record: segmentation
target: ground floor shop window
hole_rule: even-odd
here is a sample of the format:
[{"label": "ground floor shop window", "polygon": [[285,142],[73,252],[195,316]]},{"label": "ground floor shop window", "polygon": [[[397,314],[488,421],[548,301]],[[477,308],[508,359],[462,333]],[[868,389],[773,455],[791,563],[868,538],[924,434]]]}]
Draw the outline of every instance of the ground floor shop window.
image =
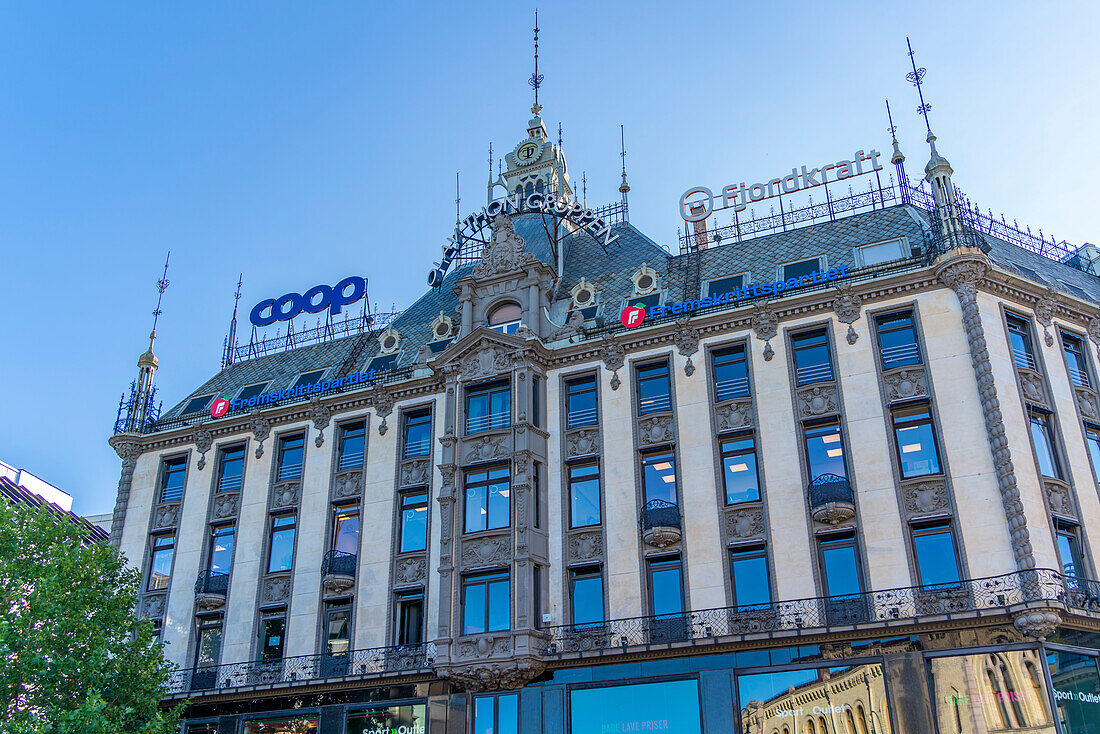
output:
[{"label": "ground floor shop window", "polygon": [[1065,734],[1100,734],[1100,677],[1097,670],[1097,658],[1076,653],[1053,650],[1048,650],[1047,659],[1059,717]]},{"label": "ground floor shop window", "polygon": [[315,734],[318,729],[318,719],[315,715],[311,717],[284,717],[260,720],[251,720],[244,722],[243,734]]},{"label": "ground floor shop window", "polygon": [[933,658],[930,662],[935,713],[941,732],[959,734],[1007,729],[1024,729],[1045,734],[1055,734],[1043,677],[1042,662],[1038,651],[1020,650]]},{"label": "ground floor shop window", "polygon": [[572,734],[605,734],[625,732],[666,732],[678,734],[702,734],[698,681],[691,679],[664,682],[579,689],[571,690],[569,696],[569,716]]},{"label": "ground floor shop window", "polygon": [[345,730],[345,734],[425,734],[427,729],[426,708],[422,703],[413,705],[378,707],[348,713]]},{"label": "ground floor shop window", "polygon": [[743,734],[771,734],[775,732],[826,734],[888,734],[892,732],[887,702],[883,667],[877,663],[843,667],[819,668],[770,673],[742,675],[737,677],[739,714]]},{"label": "ground floor shop window", "polygon": [[472,730],[473,734],[518,734],[518,694],[513,692],[473,697],[473,725]]}]

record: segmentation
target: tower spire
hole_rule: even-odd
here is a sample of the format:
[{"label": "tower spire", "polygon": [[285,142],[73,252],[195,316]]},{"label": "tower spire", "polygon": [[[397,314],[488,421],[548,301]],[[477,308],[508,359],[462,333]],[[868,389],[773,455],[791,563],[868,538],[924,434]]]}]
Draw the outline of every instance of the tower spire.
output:
[{"label": "tower spire", "polygon": [[456,205],[456,228],[459,224],[461,219],[460,200],[460,174],[456,170],[456,197],[455,201]]},{"label": "tower spire", "polygon": [[538,26],[538,12],[535,8],[534,43],[534,71],[528,81],[529,85],[534,89],[534,103],[531,109],[532,114],[537,117],[540,113],[542,108],[538,100],[538,91],[544,77],[538,70],[538,35],[540,30]]},{"label": "tower spire", "polygon": [[629,185],[627,179],[625,160],[626,158],[624,125],[620,124],[620,131],[621,181],[619,189],[622,200],[624,221],[629,221],[627,212]]},{"label": "tower spire", "polygon": [[226,341],[225,352],[223,355],[222,365],[223,369],[233,363],[235,359],[236,343],[237,312],[242,290],[243,280],[243,273],[240,273],[238,282],[234,297],[234,306],[228,335]]},{"label": "tower spire", "polygon": [[897,129],[892,120],[892,116],[888,99],[886,101],[886,108],[888,116],[889,126],[888,130],[892,137],[893,151],[891,161],[895,167],[900,188],[902,193],[903,203],[908,203],[908,181],[904,166],[904,162],[905,158],[900,149],[896,134]]},{"label": "tower spire", "polygon": [[926,139],[930,147],[930,158],[925,168],[925,179],[930,183],[938,214],[940,235],[948,239],[960,231],[960,225],[955,191],[951,178],[953,170],[948,160],[939,154],[935,146],[936,138],[931,129],[928,115],[931,105],[924,100],[922,83],[927,71],[922,67],[917,67],[910,40],[907,36],[908,55],[911,61],[912,71],[905,76],[917,89],[920,103],[917,110],[923,117],[926,124],[927,135]]},{"label": "tower spire", "polygon": [[156,327],[161,311],[163,295],[169,284],[167,273],[170,257],[170,250],[166,257],[162,276],[156,283],[158,294],[156,306],[152,313],[154,317],[147,351],[140,356],[137,362],[139,372],[137,381],[133,384],[125,424],[125,430],[136,432],[141,431],[150,420],[155,420],[156,416],[151,406],[155,393],[153,380],[159,363],[153,351],[156,334]]}]

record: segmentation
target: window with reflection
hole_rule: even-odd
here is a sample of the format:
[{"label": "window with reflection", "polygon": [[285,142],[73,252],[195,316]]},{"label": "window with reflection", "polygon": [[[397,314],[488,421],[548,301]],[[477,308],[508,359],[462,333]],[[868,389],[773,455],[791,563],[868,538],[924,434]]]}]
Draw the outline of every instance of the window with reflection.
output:
[{"label": "window with reflection", "polygon": [[518,716],[518,693],[512,693],[475,696],[472,703],[473,734],[518,734],[519,729]]},{"label": "window with reflection", "polygon": [[403,438],[403,450],[404,458],[410,458],[430,455],[431,446],[431,410],[426,408],[408,412],[404,415]]},{"label": "window with reflection", "polygon": [[681,614],[684,610],[681,556],[676,555],[662,558],[649,558],[646,562],[650,610],[652,615],[656,617]]},{"label": "window with reflection", "polygon": [[[939,657],[929,660],[935,715],[942,732],[978,732],[1021,729],[1044,734],[1056,734],[1046,691],[1032,687],[1029,669],[1042,664],[1036,650],[1015,650],[992,653]],[[1070,729],[1071,734],[1090,731]]]},{"label": "window with reflection", "polygon": [[397,635],[396,644],[402,646],[411,646],[423,644],[424,593],[422,589],[415,589],[399,592],[395,596],[396,631]]},{"label": "window with reflection", "polygon": [[1074,385],[1086,387],[1091,387],[1086,349],[1082,339],[1066,332],[1061,332],[1063,349],[1070,378]]},{"label": "window with reflection", "polygon": [[818,537],[818,546],[820,569],[826,596],[841,596],[859,594],[862,590],[858,542],[854,533],[848,533]]},{"label": "window with reflection", "polygon": [[174,534],[153,535],[147,590],[167,589],[170,580],[174,554]]},{"label": "window with reflection", "polygon": [[175,502],[181,500],[184,488],[186,472],[186,455],[163,460],[161,472],[160,502]]},{"label": "window with reflection", "polygon": [[349,601],[330,602],[325,609],[325,652],[330,655],[339,655],[348,652],[350,648],[351,612],[351,605]]},{"label": "window with reflection", "polygon": [[261,628],[260,635],[261,639],[260,658],[261,662],[272,662],[281,661],[283,654],[286,621],[285,611],[265,614],[261,620]]},{"label": "window with reflection", "polygon": [[400,495],[400,511],[399,548],[401,553],[425,550],[427,539],[428,494],[425,488],[404,491]]},{"label": "window with reflection", "polygon": [[292,570],[293,564],[296,528],[296,514],[272,516],[268,560],[268,573]]},{"label": "window with reflection", "polygon": [[918,364],[922,361],[912,314],[908,312],[883,315],[876,317],[875,321],[881,362],[883,370]]},{"label": "window with reflection", "polygon": [[1029,409],[1028,413],[1031,436],[1038,466],[1042,475],[1046,477],[1058,479],[1062,478],[1054,437],[1050,414],[1034,409]]},{"label": "window with reflection", "polygon": [[759,501],[760,497],[758,470],[754,437],[752,433],[748,433],[721,439],[719,443],[723,470],[723,480],[727,505],[745,502]]},{"label": "window with reflection", "polygon": [[596,461],[576,464],[567,466],[570,502],[570,520],[572,528],[597,525],[601,522],[600,501],[600,487],[599,466]]},{"label": "window with reflection", "polygon": [[276,481],[283,481],[301,478],[302,472],[304,449],[304,434],[297,434],[290,436],[280,437],[279,444],[276,477]]},{"label": "window with reflection", "polygon": [[599,565],[573,569],[569,571],[571,589],[572,619],[574,625],[594,624],[604,622],[604,601],[602,575]]},{"label": "window with reflection", "polygon": [[488,327],[506,334],[513,334],[518,330],[521,322],[522,311],[520,305],[513,303],[508,303],[497,307],[489,314],[488,321]]},{"label": "window with reflection", "polygon": [[666,449],[642,453],[642,465],[644,492],[644,499],[646,503],[656,500],[661,500],[674,504],[678,504],[678,498],[676,476],[676,459],[673,451]]},{"label": "window with reflection", "polygon": [[597,388],[595,374],[566,380],[566,401],[567,427],[572,428],[581,426],[594,425],[598,422]]},{"label": "window with reflection", "polygon": [[932,585],[957,583],[961,579],[951,524],[947,519],[935,522],[912,525],[911,532],[917,570],[921,585]]},{"label": "window with reflection", "polygon": [[1084,427],[1086,443],[1092,465],[1094,477],[1097,483],[1100,483],[1100,428],[1092,424],[1086,423]]},{"label": "window with reflection", "polygon": [[466,576],[463,580],[463,635],[485,633],[510,629],[510,579],[508,571],[500,571]]},{"label": "window with reflection", "polygon": [[941,473],[940,463],[932,418],[929,404],[925,403],[896,409],[892,411],[892,418],[896,449],[902,477],[907,478]]},{"label": "window with reflection", "polygon": [[216,492],[239,491],[242,485],[245,456],[245,446],[243,444],[221,449],[219,457],[216,485]]},{"label": "window with reflection", "polygon": [[[889,734],[892,729],[883,665],[871,664],[737,675],[738,704],[743,722],[755,713],[756,723],[745,734],[772,734],[776,732],[828,734]],[[955,733],[954,729],[941,728],[942,734]]]},{"label": "window with reflection", "polygon": [[664,361],[657,363],[637,367],[635,372],[637,387],[638,413],[642,415],[671,410],[671,392],[669,376],[668,363]]},{"label": "window with reflection", "polygon": [[1015,363],[1018,367],[1034,370],[1038,369],[1033,350],[1029,322],[1014,314],[1006,314],[1006,321],[1010,345]]},{"label": "window with reflection", "polygon": [[228,574],[231,569],[235,535],[235,525],[230,524],[226,525],[211,526],[211,539],[208,569],[215,572]]},{"label": "window with reflection", "polygon": [[468,471],[465,476],[465,531],[470,532],[510,526],[510,470],[508,465],[480,470]]},{"label": "window with reflection", "polygon": [[243,730],[244,734],[316,734],[318,727],[318,716],[286,716],[273,719],[265,719],[249,720],[244,723]]},{"label": "window with reflection", "polygon": [[511,391],[509,383],[502,382],[466,389],[466,433],[472,433],[508,427],[510,423],[511,411]]},{"label": "window with reflection", "polygon": [[795,365],[796,379],[799,386],[818,382],[831,381],[834,377],[826,328],[810,331],[791,336],[791,344]]},{"label": "window with reflection", "polygon": [[810,476],[813,479],[828,474],[843,478],[847,477],[843,443],[839,423],[833,420],[804,426],[804,437]]},{"label": "window with reflection", "polygon": [[1094,734],[1100,730],[1100,705],[1096,702],[1100,695],[1100,676],[1097,669],[1098,658],[1080,653],[1050,649],[1046,655],[1059,717],[1066,734]]},{"label": "window with reflection", "polygon": [[220,614],[214,616],[198,617],[196,621],[197,627],[197,638],[195,664],[195,668],[205,668],[219,665],[222,637],[222,618]]},{"label": "window with reflection", "polygon": [[365,421],[357,421],[353,422],[340,424],[338,441],[339,453],[338,470],[341,471],[359,468],[363,466],[365,454]]},{"label": "window with reflection", "polygon": [[771,604],[771,594],[766,551],[763,545],[730,549],[731,587],[734,607],[746,607]]},{"label": "window with reflection", "polygon": [[1081,557],[1080,531],[1078,525],[1059,520],[1055,524],[1055,531],[1059,560],[1063,574],[1070,577],[1077,577],[1083,569],[1081,562]]},{"label": "window with reflection", "polygon": [[358,505],[341,505],[333,508],[334,516],[332,549],[349,554],[357,554],[359,541],[360,523],[360,509]]},{"label": "window with reflection", "polygon": [[732,347],[716,350],[712,354],[712,373],[715,389],[715,398],[718,403],[740,397],[747,397],[750,393],[746,352],[743,344]]}]

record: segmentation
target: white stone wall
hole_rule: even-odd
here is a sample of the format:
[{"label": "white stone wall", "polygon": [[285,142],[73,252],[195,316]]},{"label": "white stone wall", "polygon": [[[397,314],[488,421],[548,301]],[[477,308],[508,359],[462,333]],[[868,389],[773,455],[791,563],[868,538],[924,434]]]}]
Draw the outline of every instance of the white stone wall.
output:
[{"label": "white stone wall", "polygon": [[400,441],[399,406],[395,407],[387,422],[387,433],[379,436],[380,419],[372,410],[368,425],[370,432],[367,444],[365,487],[361,512],[361,536],[356,583],[353,648],[362,649],[387,645],[385,638],[390,606],[390,553],[393,530],[393,505],[395,498],[397,447]]}]

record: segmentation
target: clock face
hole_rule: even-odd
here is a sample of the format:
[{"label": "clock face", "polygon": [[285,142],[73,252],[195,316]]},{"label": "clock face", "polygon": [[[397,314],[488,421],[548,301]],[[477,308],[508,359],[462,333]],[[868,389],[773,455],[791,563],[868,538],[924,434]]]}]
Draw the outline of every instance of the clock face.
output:
[{"label": "clock face", "polygon": [[538,146],[534,143],[526,143],[519,148],[516,154],[518,161],[522,164],[530,163],[536,158],[538,151]]}]

